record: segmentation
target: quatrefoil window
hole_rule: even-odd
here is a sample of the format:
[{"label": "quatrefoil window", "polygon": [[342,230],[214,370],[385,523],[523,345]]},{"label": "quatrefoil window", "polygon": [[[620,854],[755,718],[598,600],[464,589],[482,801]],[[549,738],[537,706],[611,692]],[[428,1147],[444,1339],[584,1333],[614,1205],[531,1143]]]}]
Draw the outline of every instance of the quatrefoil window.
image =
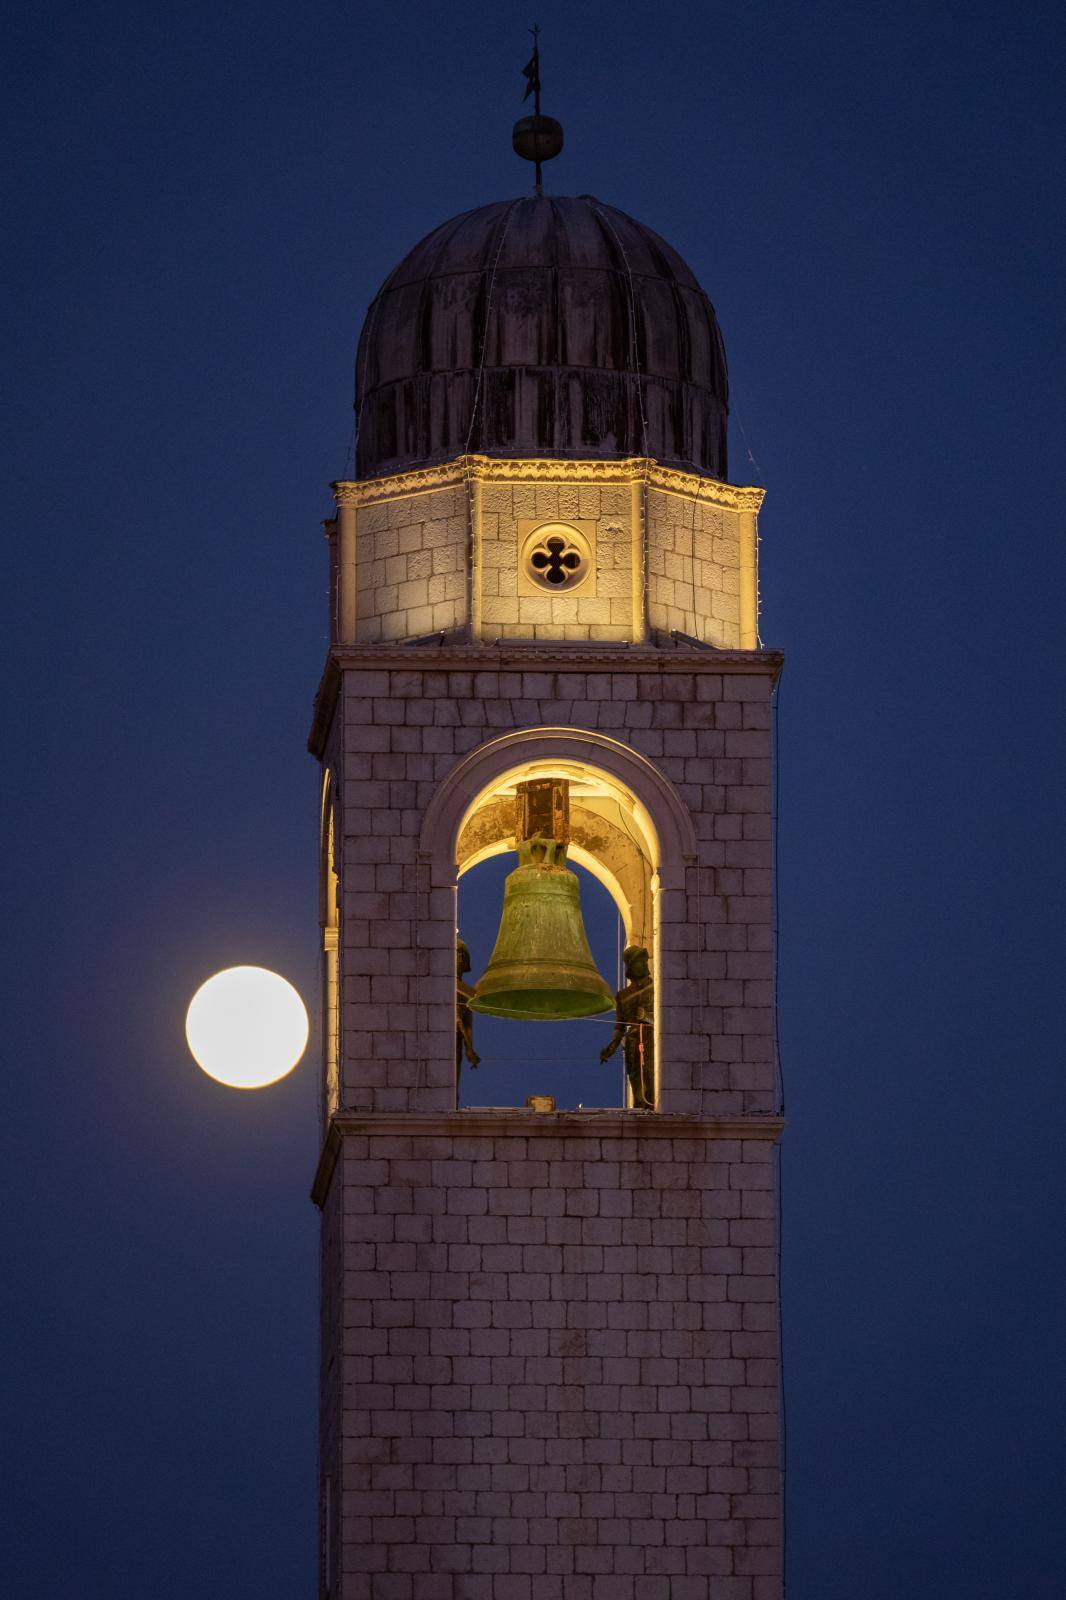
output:
[{"label": "quatrefoil window", "polygon": [[560,585],[570,582],[582,564],[582,557],[562,537],[554,536],[545,541],[543,545],[534,550],[529,559],[531,567],[547,584]]},{"label": "quatrefoil window", "polygon": [[523,556],[526,573],[536,586],[549,592],[562,593],[576,588],[588,575],[591,568],[591,552],[587,541],[582,534],[568,524],[550,523],[538,527],[525,541]]}]

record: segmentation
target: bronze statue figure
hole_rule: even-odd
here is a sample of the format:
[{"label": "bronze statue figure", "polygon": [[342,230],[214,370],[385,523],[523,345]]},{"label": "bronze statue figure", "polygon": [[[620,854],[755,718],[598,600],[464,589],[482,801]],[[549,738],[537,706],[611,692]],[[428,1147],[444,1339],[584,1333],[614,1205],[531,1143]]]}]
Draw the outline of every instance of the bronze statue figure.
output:
[{"label": "bronze statue figure", "polygon": [[644,946],[629,945],[623,953],[623,965],[627,983],[616,995],[616,1026],[611,1038],[600,1054],[600,1062],[606,1062],[622,1044],[632,1109],[653,1110],[655,1103],[654,1024],[654,982],[650,972],[649,953]]},{"label": "bronze statue figure", "polygon": [[456,1100],[458,1105],[461,1069],[464,1053],[471,1068],[476,1069],[481,1060],[473,1048],[471,999],[475,993],[475,989],[463,981],[463,975],[471,969],[471,958],[468,948],[462,939],[457,939],[456,948]]}]

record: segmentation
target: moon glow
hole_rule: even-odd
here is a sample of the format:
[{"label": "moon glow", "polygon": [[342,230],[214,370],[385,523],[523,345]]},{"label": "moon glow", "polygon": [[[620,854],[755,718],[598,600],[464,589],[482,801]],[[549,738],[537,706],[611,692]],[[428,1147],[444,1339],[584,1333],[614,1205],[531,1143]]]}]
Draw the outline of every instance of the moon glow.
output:
[{"label": "moon glow", "polygon": [[206,1074],[229,1087],[252,1089],[264,1087],[287,1075],[301,1059],[308,1041],[309,1026],[306,1008],[294,987],[279,975],[261,967],[239,966],[216,973],[196,991],[186,1015],[186,1037],[192,1057]]}]

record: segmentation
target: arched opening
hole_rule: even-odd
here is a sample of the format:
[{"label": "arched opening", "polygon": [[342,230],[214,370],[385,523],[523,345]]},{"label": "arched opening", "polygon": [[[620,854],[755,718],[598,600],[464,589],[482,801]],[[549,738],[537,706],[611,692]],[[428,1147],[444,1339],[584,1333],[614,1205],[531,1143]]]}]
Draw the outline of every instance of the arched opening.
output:
[{"label": "arched opening", "polygon": [[[500,923],[506,877],[519,864],[515,852],[517,818],[521,818],[521,796],[530,784],[551,780],[564,791],[567,809],[568,863],[581,888],[581,916],[596,965],[611,995],[622,990],[616,1005],[601,1014],[546,1022],[483,1015],[464,1006],[460,987],[457,1016],[460,1028],[469,1027],[479,1068],[463,1066],[458,1089],[459,1107],[524,1106],[529,1096],[551,1096],[557,1109],[654,1106],[656,1098],[654,1067],[654,975],[657,969],[658,836],[646,807],[627,785],[593,762],[543,756],[507,766],[479,789],[466,807],[459,824],[455,855],[459,883],[457,928],[472,958],[469,982],[476,989],[492,953]],[[648,963],[640,986],[622,967],[625,948],[647,950]],[[640,987],[642,1010],[632,1010],[635,988]]]},{"label": "arched opening", "polygon": [[596,792],[575,795],[574,814],[581,807],[618,826],[604,836],[616,843],[627,839],[632,858],[609,864],[605,844],[574,836],[613,898],[630,941],[642,935],[651,1015],[643,1021],[651,1051],[641,1057],[641,1070],[653,1076],[652,1097],[656,1110],[690,1110],[691,1008],[684,984],[693,922],[699,922],[696,834],[690,814],[676,788],[649,759],[619,739],[599,730],[550,726],[509,731],[478,746],[456,762],[430,798],[418,833],[419,889],[426,915],[416,944],[425,1006],[420,1010],[416,1068],[425,1086],[420,1103],[443,1111],[456,1106],[456,1040],[462,1014],[456,977],[457,886],[461,875],[477,862],[512,849],[513,839],[507,815],[508,785],[556,772],[580,784],[585,778]]}]

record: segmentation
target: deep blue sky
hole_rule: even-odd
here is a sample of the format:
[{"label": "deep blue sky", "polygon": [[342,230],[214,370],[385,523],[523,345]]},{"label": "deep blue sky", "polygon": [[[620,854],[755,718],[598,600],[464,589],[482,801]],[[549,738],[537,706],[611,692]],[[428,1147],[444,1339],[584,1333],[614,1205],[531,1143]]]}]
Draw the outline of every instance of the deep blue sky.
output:
[{"label": "deep blue sky", "polygon": [[[313,1067],[261,1096],[220,1090],[184,1054],[182,1012],[201,979],[227,963],[263,962],[316,994],[316,772],[303,747],[327,632],[322,517],[349,450],[353,351],[364,309],[383,275],[424,232],[455,212],[525,190],[530,173],[509,152],[532,13],[505,0],[411,7],[192,0],[181,7],[35,0],[6,22],[7,235],[4,687],[6,692],[4,1225],[5,1516],[0,1591],[21,1600],[312,1599],[314,1570],[316,1222],[307,1194],[317,1150]],[[1062,1593],[1062,847],[1063,165],[1061,10],[1048,4],[579,4],[541,3],[546,106],[567,128],[549,188],[598,194],[664,233],[691,262],[717,306],[731,360],[733,479],[763,483],[763,638],[789,651],[781,708],[781,1024],[790,1124],[784,1152],[790,1600],[1042,1600]]]}]

